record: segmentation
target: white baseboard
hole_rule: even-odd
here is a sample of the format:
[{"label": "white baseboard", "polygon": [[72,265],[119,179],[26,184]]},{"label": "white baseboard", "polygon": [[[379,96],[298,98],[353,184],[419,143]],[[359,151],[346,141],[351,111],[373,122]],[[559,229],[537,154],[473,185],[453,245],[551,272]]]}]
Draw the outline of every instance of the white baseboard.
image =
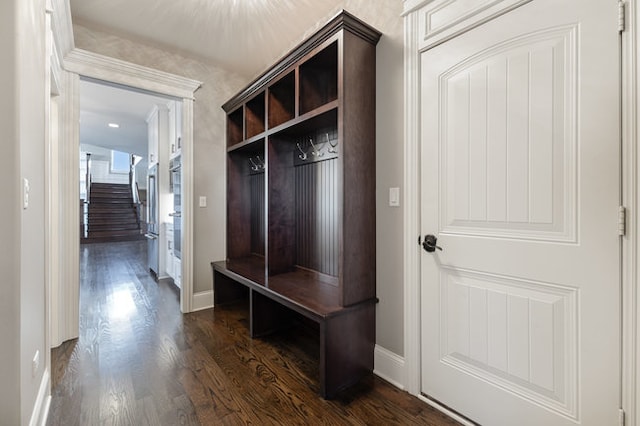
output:
[{"label": "white baseboard", "polygon": [[[405,390],[404,384],[406,376],[404,358],[376,344],[374,352],[374,374],[375,374],[400,389]],[[453,418],[465,426],[474,426],[473,423],[454,412],[436,402],[429,399],[418,393],[418,398],[429,405]]]},{"label": "white baseboard", "polygon": [[207,291],[199,292],[193,294],[192,305],[192,312],[210,308],[214,307],[213,306],[213,290],[209,290]]},{"label": "white baseboard", "polygon": [[376,344],[374,352],[374,374],[375,374],[393,385],[403,390],[405,389],[404,383],[405,381],[405,363],[404,358]]},{"label": "white baseboard", "polygon": [[48,370],[45,370],[34,406],[29,424],[31,426],[46,426],[48,416],[51,399],[50,390],[50,374]]}]

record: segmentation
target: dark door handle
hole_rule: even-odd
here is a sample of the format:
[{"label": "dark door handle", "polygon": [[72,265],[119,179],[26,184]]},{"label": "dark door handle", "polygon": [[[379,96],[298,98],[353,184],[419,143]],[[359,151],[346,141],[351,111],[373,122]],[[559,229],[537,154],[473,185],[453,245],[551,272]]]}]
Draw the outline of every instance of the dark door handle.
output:
[{"label": "dark door handle", "polygon": [[427,252],[433,252],[437,249],[442,251],[443,249],[439,246],[437,244],[437,238],[433,235],[429,234],[427,235],[426,235],[422,244],[423,249]]}]

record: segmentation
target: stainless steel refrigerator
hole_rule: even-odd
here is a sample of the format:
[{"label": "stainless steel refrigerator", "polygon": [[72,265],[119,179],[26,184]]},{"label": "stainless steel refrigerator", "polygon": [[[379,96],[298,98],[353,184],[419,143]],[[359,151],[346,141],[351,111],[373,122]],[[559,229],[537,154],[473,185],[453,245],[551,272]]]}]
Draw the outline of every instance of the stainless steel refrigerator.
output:
[{"label": "stainless steel refrigerator", "polygon": [[156,164],[148,171],[147,224],[147,232],[145,235],[148,240],[148,260],[149,270],[157,277],[159,273],[159,214],[158,173],[158,165]]}]

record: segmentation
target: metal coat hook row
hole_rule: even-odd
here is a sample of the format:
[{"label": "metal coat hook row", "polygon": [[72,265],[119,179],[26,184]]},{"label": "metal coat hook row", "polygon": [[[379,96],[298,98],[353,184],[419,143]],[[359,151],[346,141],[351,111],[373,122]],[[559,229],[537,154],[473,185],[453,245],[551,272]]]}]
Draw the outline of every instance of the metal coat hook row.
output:
[{"label": "metal coat hook row", "polygon": [[[311,160],[314,158],[319,159],[325,155],[324,150],[326,146],[326,152],[330,154],[337,154],[338,152],[337,148],[338,142],[337,138],[333,140],[330,140],[329,133],[325,133],[326,140],[315,145],[313,137],[308,136],[302,137],[296,144],[297,150],[299,151],[298,158],[303,161]],[[308,144],[305,144],[305,140],[308,140]],[[302,148],[304,144],[306,150]],[[322,140],[322,137],[317,138]]]}]

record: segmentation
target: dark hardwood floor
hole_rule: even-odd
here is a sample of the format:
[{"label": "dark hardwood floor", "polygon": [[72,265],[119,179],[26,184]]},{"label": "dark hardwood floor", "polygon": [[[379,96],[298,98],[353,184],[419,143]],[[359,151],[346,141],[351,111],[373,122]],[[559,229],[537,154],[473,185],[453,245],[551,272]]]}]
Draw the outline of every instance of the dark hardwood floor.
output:
[{"label": "dark hardwood floor", "polygon": [[79,339],[67,342],[52,351],[52,398],[48,425],[226,425],[249,424],[256,425],[337,424],[360,425],[426,425],[441,426],[458,424],[414,397],[373,376],[328,402],[318,396],[318,343],[315,331],[302,319],[289,330],[263,339],[249,339],[246,307],[241,304],[206,310],[186,315],[180,314],[177,291],[170,282],[156,283],[146,271],[146,242],[136,242],[81,245],[81,311]]}]

